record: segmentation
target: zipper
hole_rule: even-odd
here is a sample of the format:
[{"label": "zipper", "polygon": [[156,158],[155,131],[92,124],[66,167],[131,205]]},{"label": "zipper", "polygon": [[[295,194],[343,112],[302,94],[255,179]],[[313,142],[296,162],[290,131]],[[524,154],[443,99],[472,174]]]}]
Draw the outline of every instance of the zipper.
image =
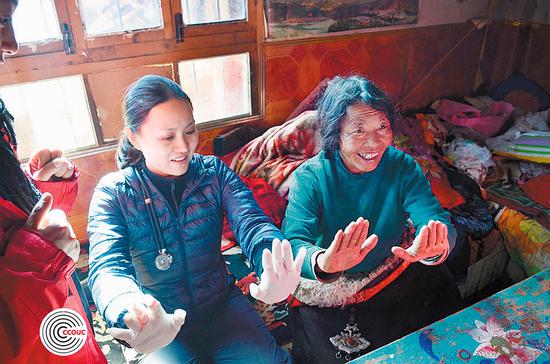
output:
[{"label": "zipper", "polygon": [[178,238],[181,247],[182,257],[184,263],[183,267],[184,271],[183,273],[186,284],[189,293],[190,301],[191,299],[190,305],[193,309],[195,306],[195,298],[190,285],[188,274],[187,263],[187,259],[186,248],[184,242],[181,238],[181,232],[179,220],[180,215],[179,212],[179,205],[177,202],[175,195],[175,184],[172,180],[170,186],[172,201],[175,207],[171,213],[175,213],[176,229],[178,234]]},{"label": "zipper", "polygon": [[[150,184],[158,195],[164,200],[167,205],[169,205],[169,212],[170,216],[175,222],[177,232],[178,236],[177,238],[179,243],[181,247],[183,264],[184,276],[184,283],[187,288],[190,300],[190,306],[191,308],[195,307],[195,298],[192,291],[189,281],[185,246],[183,241],[181,238],[181,230],[179,224],[179,209],[176,203],[176,211],[174,212],[170,205],[170,201],[165,197],[163,193],[158,190],[154,183],[150,183]],[[173,201],[175,201],[175,197],[174,193],[175,185],[172,181],[171,186],[171,194]],[[151,181],[148,175],[146,180]]]}]

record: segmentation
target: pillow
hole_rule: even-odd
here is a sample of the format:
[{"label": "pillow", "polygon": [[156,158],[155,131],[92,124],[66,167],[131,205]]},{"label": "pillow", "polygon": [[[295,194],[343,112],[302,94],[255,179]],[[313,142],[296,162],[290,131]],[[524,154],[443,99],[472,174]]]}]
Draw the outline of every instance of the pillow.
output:
[{"label": "pillow", "polygon": [[480,133],[486,137],[497,135],[512,114],[514,108],[512,104],[502,101],[495,101],[489,105],[489,109],[486,113],[482,113],[481,110],[473,106],[445,99],[443,99],[438,104],[436,108],[436,113],[444,120],[452,124],[473,129]]},{"label": "pillow", "polygon": [[546,131],[530,131],[532,132],[521,133],[517,138],[510,142],[493,150],[495,154],[510,158],[524,160],[539,163],[550,163],[550,132]]},{"label": "pillow", "polygon": [[546,229],[536,221],[531,219],[517,211],[507,208],[503,208],[495,218],[497,226],[504,236],[504,243],[511,258],[521,265],[528,275],[532,275],[537,273],[550,267],[550,231]]},{"label": "pillow", "polygon": [[544,175],[537,176],[522,184],[520,184],[520,188],[533,200],[546,208],[550,209],[550,174],[542,174]]}]

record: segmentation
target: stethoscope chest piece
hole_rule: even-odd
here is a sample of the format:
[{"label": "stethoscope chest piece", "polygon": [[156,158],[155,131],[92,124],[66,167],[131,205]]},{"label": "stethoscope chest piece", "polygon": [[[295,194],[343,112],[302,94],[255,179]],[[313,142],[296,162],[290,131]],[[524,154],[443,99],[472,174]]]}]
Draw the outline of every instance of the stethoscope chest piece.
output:
[{"label": "stethoscope chest piece", "polygon": [[135,170],[139,181],[140,181],[142,191],[144,196],[144,200],[146,207],[152,226],[152,228],[157,247],[158,254],[155,259],[155,264],[156,268],[162,271],[168,270],[173,262],[173,256],[166,251],[163,240],[159,223],[156,215],[154,209],[152,201],[151,195],[143,178],[140,170],[136,168]]},{"label": "stethoscope chest piece", "polygon": [[163,271],[169,269],[173,261],[173,257],[171,254],[167,253],[165,249],[162,249],[159,253],[155,259],[155,264],[156,268]]}]

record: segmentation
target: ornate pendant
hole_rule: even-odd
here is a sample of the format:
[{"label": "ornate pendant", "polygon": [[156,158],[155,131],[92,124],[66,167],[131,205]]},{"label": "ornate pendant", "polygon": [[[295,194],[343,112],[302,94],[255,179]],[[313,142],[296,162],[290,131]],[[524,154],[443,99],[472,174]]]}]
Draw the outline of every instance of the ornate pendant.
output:
[{"label": "ornate pendant", "polygon": [[330,337],[330,342],[339,350],[336,354],[336,358],[342,358],[342,351],[346,353],[345,358],[348,361],[352,359],[351,354],[357,353],[367,348],[371,343],[363,337],[361,333],[356,324],[352,323],[347,323],[345,329],[337,335]]},{"label": "ornate pendant", "polygon": [[165,249],[161,250],[155,259],[155,264],[156,268],[163,271],[169,269],[173,261],[173,257],[171,254],[167,253]]}]

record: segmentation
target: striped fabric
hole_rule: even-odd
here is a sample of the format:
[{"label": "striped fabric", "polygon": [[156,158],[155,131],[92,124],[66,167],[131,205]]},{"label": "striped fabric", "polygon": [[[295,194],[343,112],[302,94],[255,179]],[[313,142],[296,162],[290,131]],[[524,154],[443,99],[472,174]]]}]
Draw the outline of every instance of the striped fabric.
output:
[{"label": "striped fabric", "polygon": [[531,131],[520,135],[520,136],[513,141],[502,148],[494,151],[496,154],[507,157],[517,159],[526,160],[539,163],[550,163],[550,132],[536,131]]}]

